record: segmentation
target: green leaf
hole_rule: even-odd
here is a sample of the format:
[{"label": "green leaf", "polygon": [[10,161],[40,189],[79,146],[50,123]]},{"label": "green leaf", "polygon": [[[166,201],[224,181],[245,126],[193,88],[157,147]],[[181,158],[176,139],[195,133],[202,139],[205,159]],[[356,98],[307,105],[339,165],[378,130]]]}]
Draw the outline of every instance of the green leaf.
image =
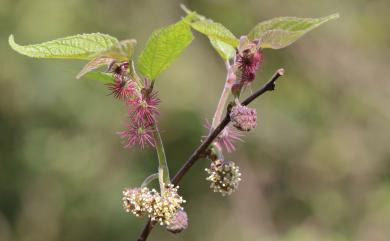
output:
[{"label": "green leaf", "polygon": [[226,43],[219,40],[218,39],[210,38],[210,42],[214,48],[224,60],[228,60],[234,57],[236,51],[235,50],[231,45],[227,44]]},{"label": "green leaf", "polygon": [[202,20],[191,23],[191,27],[207,36],[211,39],[215,39],[226,43],[232,46],[232,47],[236,47],[238,45],[239,41],[230,30],[225,27],[221,24],[208,19],[209,20]]},{"label": "green leaf", "polygon": [[138,62],[138,67],[142,74],[152,80],[153,80],[175,60],[186,47],[190,44],[193,39],[193,36],[189,24],[189,18],[184,18],[184,19],[174,24],[164,28],[158,30],[153,32],[151,36],[147,42],[145,48],[140,55]]},{"label": "green leaf", "polygon": [[108,50],[118,43],[117,39],[108,35],[99,33],[94,33],[90,34],[84,34],[71,36],[50,41],[38,44],[28,45],[22,46],[15,43],[13,35],[10,35],[9,39],[9,43],[12,48],[19,53],[30,57],[39,58],[52,58],[75,59],[89,59],[93,58],[97,54]]},{"label": "green leaf", "polygon": [[93,71],[89,72],[84,75],[83,74],[83,79],[97,80],[98,81],[104,84],[106,84],[114,82],[114,77],[112,74],[103,72],[96,71]]},{"label": "green leaf", "polygon": [[339,17],[339,14],[334,14],[325,17],[319,18],[308,18],[286,17],[282,17],[276,18],[266,21],[260,23],[253,28],[248,35],[248,38],[251,40],[260,39],[260,46],[263,48],[269,48],[278,49],[283,48],[291,44],[308,32],[328,21]]},{"label": "green leaf", "polygon": [[[219,40],[221,39],[211,35],[208,37],[212,46],[219,54],[224,60],[228,60],[234,56],[235,52],[234,45],[234,47],[225,41]],[[192,15],[193,17],[194,22],[201,21],[206,21],[206,17],[203,16],[199,14],[194,11],[189,10],[185,5],[181,4],[181,7],[186,14],[188,15]],[[222,26],[222,32],[225,32],[225,34],[230,40],[231,43],[231,39],[235,39],[235,37],[230,31],[220,24],[216,24],[219,26]],[[212,23],[212,20],[208,20],[209,22],[211,21]]]}]

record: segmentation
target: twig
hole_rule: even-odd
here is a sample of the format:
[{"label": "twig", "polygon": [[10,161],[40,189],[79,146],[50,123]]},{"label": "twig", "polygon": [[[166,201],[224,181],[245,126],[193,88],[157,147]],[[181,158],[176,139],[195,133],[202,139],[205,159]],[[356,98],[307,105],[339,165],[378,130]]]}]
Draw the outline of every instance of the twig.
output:
[{"label": "twig", "polygon": [[[229,112],[228,110],[224,118],[216,128],[210,133],[206,139],[192,154],[189,158],[171,180],[172,184],[177,185],[183,177],[188,171],[195,162],[201,158],[202,154],[206,151],[209,146],[226,126],[229,124],[230,120]],[[284,69],[278,69],[267,83],[264,84],[263,87],[256,91],[244,100],[241,104],[245,106],[249,104],[254,100],[263,94],[268,91],[273,91],[275,88],[275,83],[278,78],[284,74]],[[149,219],[143,230],[140,235],[137,241],[145,241],[153,228],[155,224]]]},{"label": "twig", "polygon": [[150,218],[149,219],[147,223],[144,227],[142,231],[137,240],[138,241],[146,241],[146,240],[149,235],[155,224],[156,223],[152,222]]}]

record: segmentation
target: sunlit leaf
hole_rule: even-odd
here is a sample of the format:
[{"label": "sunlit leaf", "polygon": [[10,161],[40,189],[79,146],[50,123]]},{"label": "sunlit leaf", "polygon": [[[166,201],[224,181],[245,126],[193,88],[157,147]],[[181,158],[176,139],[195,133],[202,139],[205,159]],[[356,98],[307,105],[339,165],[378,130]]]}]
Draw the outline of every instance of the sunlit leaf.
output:
[{"label": "sunlit leaf", "polygon": [[110,49],[115,45],[118,44],[118,40],[115,38],[105,34],[97,33],[93,33],[91,34],[84,34],[71,36],[50,41],[38,44],[27,45],[23,46],[15,43],[13,35],[10,35],[9,39],[9,43],[12,48],[19,53],[30,57],[39,58],[52,58],[75,59],[92,59],[97,54]]},{"label": "sunlit leaf", "polygon": [[232,47],[236,47],[238,45],[239,41],[230,30],[225,27],[221,24],[208,19],[207,20],[203,20],[197,21],[191,23],[191,27],[207,36],[211,39],[218,40],[226,43],[232,46]]},{"label": "sunlit leaf", "polygon": [[248,35],[249,40],[259,39],[262,48],[269,48],[278,49],[283,48],[291,44],[308,32],[328,21],[333,19],[337,19],[339,17],[338,13],[324,17],[320,18],[308,18],[286,17],[282,17],[276,18],[266,21],[260,23],[253,28]]},{"label": "sunlit leaf", "polygon": [[[215,37],[212,35],[208,35],[206,34],[208,37],[212,46],[224,60],[227,60],[233,57],[235,53],[235,48],[230,44],[225,41],[223,41],[219,38]],[[192,15],[193,17],[194,22],[201,21],[205,21],[206,19],[207,18],[199,14],[194,11],[189,10],[185,5],[181,4],[181,7],[186,14],[188,15]],[[236,37],[227,29],[223,26],[222,25],[223,32],[225,32],[224,36],[227,36],[230,40],[231,43],[231,39],[236,39]],[[211,22],[213,21],[211,20],[207,20]]]},{"label": "sunlit leaf", "polygon": [[189,24],[189,20],[190,19],[186,18],[174,24],[164,28],[158,30],[152,33],[152,35],[147,42],[145,48],[140,55],[137,66],[143,75],[153,80],[174,61],[185,48],[190,44],[193,39],[193,36]]},{"label": "sunlit leaf", "polygon": [[214,48],[224,60],[228,60],[234,57],[236,51],[235,50],[232,46],[228,44],[217,39],[211,38],[210,37],[210,42]]}]

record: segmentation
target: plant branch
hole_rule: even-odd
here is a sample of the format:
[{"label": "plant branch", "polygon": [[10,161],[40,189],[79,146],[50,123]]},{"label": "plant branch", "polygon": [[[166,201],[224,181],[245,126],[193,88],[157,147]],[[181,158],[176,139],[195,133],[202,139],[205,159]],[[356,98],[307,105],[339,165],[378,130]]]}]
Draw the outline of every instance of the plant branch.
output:
[{"label": "plant branch", "polygon": [[[195,162],[197,161],[215,139],[230,122],[230,117],[228,111],[224,118],[216,128],[210,133],[206,139],[193,153],[186,162],[171,180],[174,185],[177,185],[181,179]],[[247,105],[251,103],[255,99],[266,92],[271,91],[275,89],[275,82],[280,76],[284,75],[284,69],[278,69],[269,81],[260,89],[256,91],[242,102],[242,105]]]},{"label": "plant branch", "polygon": [[[228,110],[224,118],[219,124],[208,136],[196,150],[192,154],[176,174],[171,180],[172,184],[177,185],[183,177],[197,160],[201,158],[202,154],[206,151],[209,146],[226,126],[229,124],[230,120],[229,112]],[[278,69],[274,74],[269,81],[264,84],[263,87],[257,90],[244,100],[241,104],[245,106],[249,104],[254,100],[266,92],[275,90],[275,83],[278,78],[284,74],[284,69]],[[153,228],[155,224],[149,219],[147,224],[146,224],[137,241],[145,241]]]},{"label": "plant branch", "polygon": [[137,240],[138,241],[146,241],[146,240],[149,235],[155,224],[155,222],[152,222],[150,218],[149,217],[148,221],[144,227],[142,231]]}]

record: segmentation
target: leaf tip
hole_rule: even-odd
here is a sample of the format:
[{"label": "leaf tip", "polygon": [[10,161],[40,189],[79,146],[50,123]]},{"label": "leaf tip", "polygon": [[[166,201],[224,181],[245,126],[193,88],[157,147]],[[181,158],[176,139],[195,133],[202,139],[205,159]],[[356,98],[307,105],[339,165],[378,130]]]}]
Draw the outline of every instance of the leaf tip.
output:
[{"label": "leaf tip", "polygon": [[75,78],[78,80],[82,78],[81,77],[85,74],[83,72],[79,72],[76,76]]},{"label": "leaf tip", "polygon": [[336,13],[332,14],[326,17],[325,18],[329,20],[334,20],[339,18],[340,16],[340,14],[339,13]]},{"label": "leaf tip", "polygon": [[189,14],[193,12],[189,10],[184,4],[180,4],[180,8],[187,14]]},{"label": "leaf tip", "polygon": [[11,47],[11,48],[15,50],[15,46],[17,46],[16,42],[15,44],[14,35],[12,34],[11,33],[8,39],[8,42]]},{"label": "leaf tip", "polygon": [[20,47],[21,47],[20,45],[16,43],[14,39],[14,35],[12,34],[11,33],[8,39],[8,42],[11,48],[15,51],[19,53],[19,54],[26,55],[23,51],[21,51]]}]

